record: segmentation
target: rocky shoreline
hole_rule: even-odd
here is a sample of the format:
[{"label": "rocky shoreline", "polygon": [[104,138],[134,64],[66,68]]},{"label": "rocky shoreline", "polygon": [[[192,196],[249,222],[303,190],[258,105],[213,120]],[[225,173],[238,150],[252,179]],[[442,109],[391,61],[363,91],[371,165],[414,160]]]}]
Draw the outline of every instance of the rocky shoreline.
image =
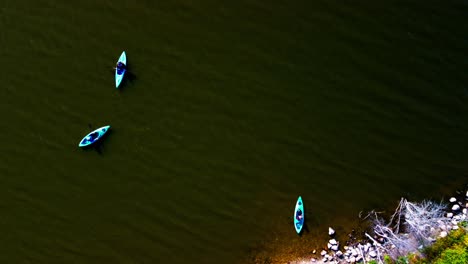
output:
[{"label": "rocky shoreline", "polygon": [[[314,257],[300,260],[290,263],[324,263],[331,264],[354,263],[366,263],[370,261],[374,261],[378,263],[382,263],[384,256],[394,251],[398,252],[400,250],[393,244],[386,243],[387,238],[376,235],[372,236],[364,232],[365,237],[359,241],[353,235],[349,235],[349,239],[342,248],[342,243],[335,238],[336,233],[333,228],[329,226],[328,234],[330,238],[326,246],[320,250],[313,249]],[[438,219],[435,226],[431,226],[429,231],[431,235],[428,239],[429,242],[433,242],[439,238],[447,236],[450,231],[458,229],[461,222],[468,220],[468,190],[464,193],[460,193],[455,197],[449,198],[449,204],[445,204],[445,214],[439,219]],[[398,235],[407,236],[411,235],[403,232]],[[423,245],[419,245],[418,248],[421,249]]]}]

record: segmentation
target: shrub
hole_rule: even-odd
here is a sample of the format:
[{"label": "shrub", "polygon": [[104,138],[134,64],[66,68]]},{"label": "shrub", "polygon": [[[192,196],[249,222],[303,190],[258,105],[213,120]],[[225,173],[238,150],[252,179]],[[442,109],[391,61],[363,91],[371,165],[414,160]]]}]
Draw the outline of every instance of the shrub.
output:
[{"label": "shrub", "polygon": [[460,221],[460,226],[464,228],[468,227],[468,221],[462,221],[461,223]]},{"label": "shrub", "polygon": [[424,257],[423,259],[420,253],[411,253],[407,256],[408,258],[409,263],[414,264],[422,264],[426,263]]},{"label": "shrub", "polygon": [[387,264],[392,264],[393,262],[390,256],[389,255],[385,255],[384,258],[384,263]]},{"label": "shrub", "polygon": [[401,256],[399,257],[398,257],[395,263],[398,264],[409,264],[408,258],[405,256]]},{"label": "shrub", "polygon": [[442,252],[441,256],[436,260],[435,264],[464,264],[468,263],[468,253],[465,247],[459,245],[453,248],[450,248]]},{"label": "shrub", "polygon": [[457,229],[459,230],[452,231],[447,237],[437,240],[433,245],[428,247],[423,250],[423,252],[428,260],[430,261],[435,259],[439,257],[446,249],[450,248],[455,245],[461,243],[465,240],[465,236],[466,232],[464,229]]}]

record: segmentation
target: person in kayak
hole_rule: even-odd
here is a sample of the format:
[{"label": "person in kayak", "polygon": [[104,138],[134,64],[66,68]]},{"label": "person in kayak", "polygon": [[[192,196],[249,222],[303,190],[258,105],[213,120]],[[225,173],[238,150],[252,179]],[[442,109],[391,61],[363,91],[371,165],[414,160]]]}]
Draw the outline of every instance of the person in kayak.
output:
[{"label": "person in kayak", "polygon": [[303,219],[303,217],[302,212],[299,208],[296,215],[296,219],[299,221],[302,221]]},{"label": "person in kayak", "polygon": [[123,71],[126,70],[126,65],[123,63],[119,61],[117,64],[115,69],[117,70],[117,74],[122,74]]},{"label": "person in kayak", "polygon": [[99,135],[100,134],[96,132],[91,134],[90,134],[87,140],[89,141],[87,142],[92,142],[96,140]]}]

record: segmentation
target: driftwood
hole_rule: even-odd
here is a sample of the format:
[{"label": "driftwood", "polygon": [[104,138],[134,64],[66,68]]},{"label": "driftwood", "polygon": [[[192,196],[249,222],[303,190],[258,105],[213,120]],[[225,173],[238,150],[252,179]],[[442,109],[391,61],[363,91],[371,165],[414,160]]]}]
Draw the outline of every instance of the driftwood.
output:
[{"label": "driftwood", "polygon": [[[441,224],[445,225],[450,221],[444,215],[446,206],[442,204],[429,201],[424,201],[420,203],[415,203],[409,202],[402,197],[395,211],[388,222],[378,217],[378,213],[373,212],[369,215],[373,216],[373,230],[376,235],[383,238],[384,242],[379,247],[379,253],[384,253],[394,257],[406,254],[410,252],[416,252],[422,246],[426,246],[433,242],[439,233]],[[375,242],[370,235],[366,235]],[[379,262],[382,260],[379,257]]]}]

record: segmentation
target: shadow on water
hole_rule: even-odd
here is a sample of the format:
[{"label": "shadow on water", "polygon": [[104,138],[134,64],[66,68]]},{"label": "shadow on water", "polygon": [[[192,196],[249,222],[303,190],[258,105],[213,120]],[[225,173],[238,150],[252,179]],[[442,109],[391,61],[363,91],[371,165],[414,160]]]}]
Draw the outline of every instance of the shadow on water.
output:
[{"label": "shadow on water", "polygon": [[302,235],[304,233],[309,233],[310,232],[308,227],[307,222],[304,222],[302,229],[302,232],[299,234]]},{"label": "shadow on water", "polygon": [[132,82],[136,81],[137,77],[136,76],[133,72],[129,71],[127,71],[126,74],[125,79],[128,80],[128,81],[134,83]]},{"label": "shadow on water", "polygon": [[128,84],[129,83],[133,84],[133,82],[137,79],[135,74],[132,72],[128,70],[127,70],[120,86],[119,87],[120,91],[122,88],[122,87],[126,87]]},{"label": "shadow on water", "polygon": [[131,83],[135,82],[137,79],[136,75],[132,71],[131,63],[130,62],[127,66],[127,70],[125,74],[124,81],[129,81]]}]

